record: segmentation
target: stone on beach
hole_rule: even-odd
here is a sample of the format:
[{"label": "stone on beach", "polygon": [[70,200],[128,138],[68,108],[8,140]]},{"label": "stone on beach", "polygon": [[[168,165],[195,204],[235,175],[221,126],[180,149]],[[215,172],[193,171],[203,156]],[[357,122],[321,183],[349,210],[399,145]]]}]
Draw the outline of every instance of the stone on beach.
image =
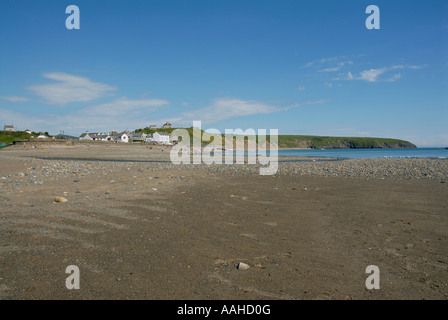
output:
[{"label": "stone on beach", "polygon": [[247,264],[242,262],[239,262],[236,267],[239,270],[246,270],[250,268],[251,267]]},{"label": "stone on beach", "polygon": [[68,200],[66,198],[62,197],[56,197],[54,200],[54,202],[63,203],[63,202],[67,202]]}]

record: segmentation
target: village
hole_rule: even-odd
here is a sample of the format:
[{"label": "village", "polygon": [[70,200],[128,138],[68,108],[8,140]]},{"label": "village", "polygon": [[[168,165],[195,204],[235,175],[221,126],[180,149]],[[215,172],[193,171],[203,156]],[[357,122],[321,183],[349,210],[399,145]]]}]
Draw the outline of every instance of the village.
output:
[{"label": "village", "polygon": [[[83,133],[78,137],[66,135],[62,132],[58,135],[52,136],[47,132],[32,132],[31,130],[27,129],[23,131],[29,135],[31,139],[63,139],[74,140],[78,139],[82,141],[100,141],[120,143],[130,143],[134,142],[158,144],[163,145],[172,145],[177,144],[178,140],[170,138],[170,133],[165,131],[159,131],[159,129],[171,129],[172,127],[171,123],[167,122],[159,128],[155,125],[151,125],[143,129],[139,129],[134,131],[130,131],[126,130],[121,132],[114,131],[106,132],[91,132],[87,131]],[[3,131],[8,132],[16,132],[18,131],[13,124],[9,125],[5,124]]]}]

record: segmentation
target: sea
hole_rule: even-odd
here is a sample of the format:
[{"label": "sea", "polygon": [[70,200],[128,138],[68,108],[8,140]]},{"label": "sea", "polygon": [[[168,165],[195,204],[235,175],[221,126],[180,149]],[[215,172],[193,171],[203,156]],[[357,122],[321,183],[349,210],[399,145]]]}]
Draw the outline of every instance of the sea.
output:
[{"label": "sea", "polygon": [[299,157],[322,157],[350,159],[373,158],[431,158],[448,159],[448,149],[442,148],[402,148],[398,149],[284,149],[278,150],[278,156]]}]

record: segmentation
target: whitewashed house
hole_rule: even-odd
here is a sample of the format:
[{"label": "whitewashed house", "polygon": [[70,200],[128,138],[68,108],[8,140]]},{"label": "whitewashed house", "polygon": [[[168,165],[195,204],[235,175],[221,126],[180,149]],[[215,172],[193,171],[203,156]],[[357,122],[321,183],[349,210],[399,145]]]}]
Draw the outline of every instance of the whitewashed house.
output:
[{"label": "whitewashed house", "polygon": [[158,143],[161,144],[170,144],[170,136],[168,133],[164,132],[155,132],[153,135],[153,141]]},{"label": "whitewashed house", "polygon": [[111,137],[113,141],[120,142],[129,143],[129,142],[131,139],[129,135],[128,135],[125,130],[124,132],[119,133]]}]

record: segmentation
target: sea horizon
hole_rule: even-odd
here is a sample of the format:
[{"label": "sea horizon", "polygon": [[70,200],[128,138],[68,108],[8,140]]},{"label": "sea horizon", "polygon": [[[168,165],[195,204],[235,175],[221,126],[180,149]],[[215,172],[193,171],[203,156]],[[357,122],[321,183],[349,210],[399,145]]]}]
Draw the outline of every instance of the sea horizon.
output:
[{"label": "sea horizon", "polygon": [[[442,147],[427,148],[427,147],[422,148],[416,147],[418,148],[408,148],[386,149],[376,148],[354,149],[278,149],[278,157],[296,157],[343,158],[351,159],[370,158],[425,158],[444,159],[448,159],[448,150]],[[268,151],[266,155],[270,155]]]}]

